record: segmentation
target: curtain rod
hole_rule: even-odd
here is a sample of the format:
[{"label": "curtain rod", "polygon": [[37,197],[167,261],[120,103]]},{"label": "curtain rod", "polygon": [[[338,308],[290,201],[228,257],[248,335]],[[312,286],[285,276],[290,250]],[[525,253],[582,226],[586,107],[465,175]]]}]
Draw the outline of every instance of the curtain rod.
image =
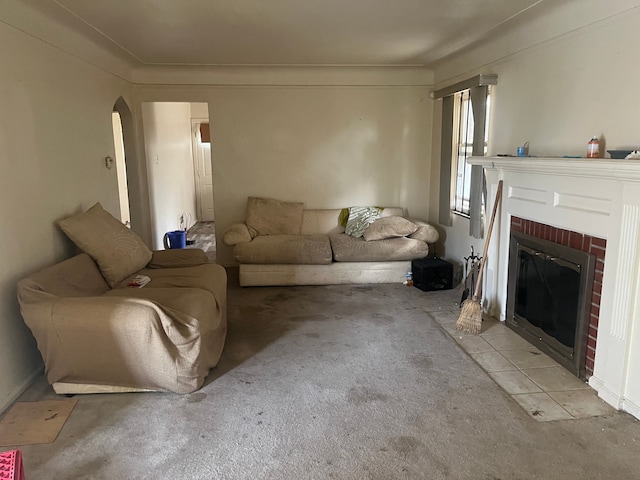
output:
[{"label": "curtain rod", "polygon": [[478,75],[444,88],[434,91],[434,99],[439,99],[470,88],[478,86],[491,85],[496,85],[498,77],[497,74],[480,74]]}]

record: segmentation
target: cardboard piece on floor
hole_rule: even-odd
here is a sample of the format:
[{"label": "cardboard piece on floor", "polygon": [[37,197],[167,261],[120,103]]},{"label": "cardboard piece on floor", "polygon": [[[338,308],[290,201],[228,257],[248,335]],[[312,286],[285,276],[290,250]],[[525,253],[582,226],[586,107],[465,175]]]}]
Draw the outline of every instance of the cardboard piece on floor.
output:
[{"label": "cardboard piece on floor", "polygon": [[7,446],[13,446],[52,443],[57,437],[77,402],[77,398],[59,400],[51,400],[35,402],[18,402],[13,405],[0,422],[0,445]]}]

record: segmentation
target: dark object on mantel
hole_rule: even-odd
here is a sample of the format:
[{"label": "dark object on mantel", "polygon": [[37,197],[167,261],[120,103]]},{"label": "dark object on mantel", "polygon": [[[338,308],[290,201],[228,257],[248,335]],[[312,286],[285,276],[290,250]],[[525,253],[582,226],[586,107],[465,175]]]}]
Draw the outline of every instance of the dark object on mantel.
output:
[{"label": "dark object on mantel", "polygon": [[447,290],[452,288],[453,284],[453,265],[447,261],[437,258],[423,258],[412,260],[411,264],[414,286],[423,291],[428,291]]},{"label": "dark object on mantel", "polygon": [[612,159],[623,159],[630,154],[634,150],[607,150],[607,151],[610,155]]}]

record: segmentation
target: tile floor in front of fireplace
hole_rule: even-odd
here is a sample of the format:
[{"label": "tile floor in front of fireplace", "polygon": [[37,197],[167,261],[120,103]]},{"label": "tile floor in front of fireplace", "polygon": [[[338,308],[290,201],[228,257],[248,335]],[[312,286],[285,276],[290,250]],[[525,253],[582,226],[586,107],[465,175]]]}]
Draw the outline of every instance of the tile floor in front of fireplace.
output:
[{"label": "tile floor in front of fireplace", "polygon": [[616,411],[597,396],[596,392],[586,383],[582,381],[541,351],[508,328],[503,322],[490,318],[484,319],[481,333],[477,335],[467,334],[457,331],[455,325],[459,315],[459,310],[444,310],[440,312],[430,312],[435,319],[470,356],[520,405],[537,421],[565,420],[610,414]]}]

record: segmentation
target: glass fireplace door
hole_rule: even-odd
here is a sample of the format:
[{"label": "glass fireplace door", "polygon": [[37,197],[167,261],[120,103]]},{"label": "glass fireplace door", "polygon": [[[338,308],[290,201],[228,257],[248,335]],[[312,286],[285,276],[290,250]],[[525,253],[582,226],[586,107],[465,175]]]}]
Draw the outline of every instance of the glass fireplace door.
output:
[{"label": "glass fireplace door", "polygon": [[506,325],[577,375],[582,378],[584,374],[584,357],[586,345],[586,327],[588,320],[593,274],[593,258],[591,254],[547,241],[515,232],[511,234]]}]

